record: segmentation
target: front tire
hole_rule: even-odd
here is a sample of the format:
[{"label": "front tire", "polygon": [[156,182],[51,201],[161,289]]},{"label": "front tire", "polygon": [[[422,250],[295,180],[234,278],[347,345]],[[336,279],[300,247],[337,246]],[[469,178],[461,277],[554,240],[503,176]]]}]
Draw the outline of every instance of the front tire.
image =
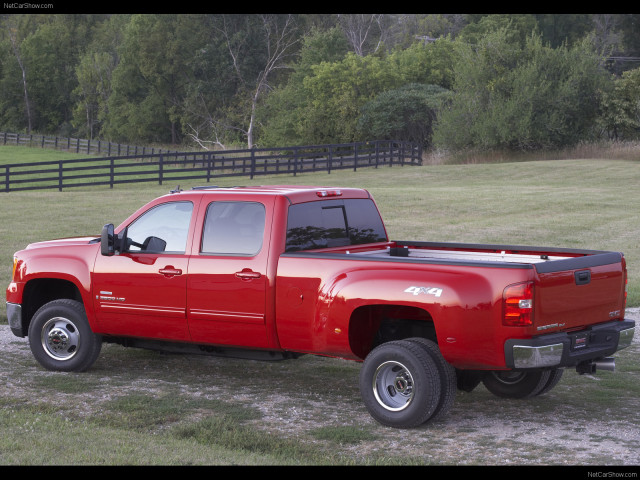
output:
[{"label": "front tire", "polygon": [[436,412],[441,400],[441,380],[436,363],[423,346],[409,341],[391,341],[383,344],[372,350],[366,358],[360,373],[360,388],[362,397],[366,407],[373,418],[383,425],[398,428],[412,428],[424,423]]},{"label": "front tire", "polygon": [[89,368],[96,360],[101,350],[101,337],[91,331],[82,302],[66,299],[58,299],[50,302],[41,307],[35,314],[30,324],[28,335],[31,350],[36,360],[44,367],[49,370],[60,371],[83,371]]}]

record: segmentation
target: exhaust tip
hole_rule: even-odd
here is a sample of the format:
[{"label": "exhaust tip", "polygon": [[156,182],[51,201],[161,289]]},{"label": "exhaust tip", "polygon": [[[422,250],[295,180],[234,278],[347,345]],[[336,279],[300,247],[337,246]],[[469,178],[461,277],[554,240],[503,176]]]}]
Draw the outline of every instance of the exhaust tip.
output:
[{"label": "exhaust tip", "polygon": [[586,361],[576,365],[576,370],[578,374],[594,374],[598,370],[611,371],[611,372],[615,371],[615,359],[612,357],[606,357],[608,358],[603,358],[592,361]]},{"label": "exhaust tip", "polygon": [[596,368],[596,370],[601,369],[599,370],[611,371],[615,371],[615,360],[612,356],[607,358],[603,358],[595,361],[594,364]]}]

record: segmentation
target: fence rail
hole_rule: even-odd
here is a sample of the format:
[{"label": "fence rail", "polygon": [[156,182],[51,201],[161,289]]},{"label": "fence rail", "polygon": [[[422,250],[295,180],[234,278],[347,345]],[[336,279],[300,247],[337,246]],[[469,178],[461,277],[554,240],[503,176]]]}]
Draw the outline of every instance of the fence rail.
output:
[{"label": "fence rail", "polygon": [[111,188],[118,184],[145,182],[183,182],[189,180],[204,180],[208,183],[215,178],[238,176],[247,176],[251,178],[261,175],[290,174],[324,171],[330,173],[335,170],[387,166],[421,165],[421,147],[407,142],[389,141],[374,141],[357,143],[260,149],[193,152],[172,152],[79,159],[0,165],[0,191],[8,192],[26,190],[51,189],[63,190],[63,188],[107,185]]},{"label": "fence rail", "polygon": [[8,145],[25,146],[47,148],[91,155],[112,156],[117,156],[157,154],[170,152],[172,150],[158,148],[117,143],[108,141],[54,136],[49,135],[0,132],[0,140],[3,145]]}]

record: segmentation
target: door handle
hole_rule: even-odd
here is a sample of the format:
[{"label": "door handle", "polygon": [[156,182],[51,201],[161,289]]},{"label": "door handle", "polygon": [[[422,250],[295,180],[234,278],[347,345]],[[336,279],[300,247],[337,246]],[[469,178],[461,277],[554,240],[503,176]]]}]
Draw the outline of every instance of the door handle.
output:
[{"label": "door handle", "polygon": [[256,279],[261,277],[261,275],[259,272],[255,272],[249,269],[243,269],[242,271],[238,272],[235,273],[235,276],[243,280],[247,280]]},{"label": "door handle", "polygon": [[177,276],[182,274],[182,270],[181,269],[177,269],[172,266],[167,266],[159,270],[159,273],[167,277]]}]

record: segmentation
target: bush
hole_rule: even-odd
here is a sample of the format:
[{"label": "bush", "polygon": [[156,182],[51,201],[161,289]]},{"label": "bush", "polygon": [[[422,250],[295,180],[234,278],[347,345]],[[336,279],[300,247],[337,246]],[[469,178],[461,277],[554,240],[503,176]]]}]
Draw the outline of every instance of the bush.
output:
[{"label": "bush", "polygon": [[381,93],[363,107],[361,116],[358,121],[358,131],[361,139],[366,140],[374,139],[381,140],[401,140],[419,143],[426,147],[430,146],[433,127],[437,111],[450,96],[450,91],[436,85],[410,84],[397,89],[391,90]]},{"label": "bush", "polygon": [[434,132],[434,143],[443,148],[458,149],[470,148],[524,150],[568,147],[590,137],[596,125],[601,93],[608,85],[608,77],[600,65],[600,59],[593,51],[587,40],[571,48],[564,46],[553,49],[543,45],[539,36],[528,37],[524,46],[509,41],[508,30],[502,29],[486,35],[477,45],[460,45],[460,57],[455,69],[456,79],[451,107],[442,111]]}]

